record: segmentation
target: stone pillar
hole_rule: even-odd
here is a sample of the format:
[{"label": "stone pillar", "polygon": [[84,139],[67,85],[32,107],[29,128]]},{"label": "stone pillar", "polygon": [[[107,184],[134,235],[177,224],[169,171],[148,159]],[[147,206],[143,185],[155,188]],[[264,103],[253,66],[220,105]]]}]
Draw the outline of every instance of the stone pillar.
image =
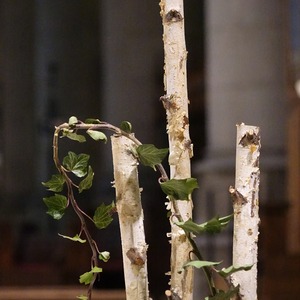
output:
[{"label": "stone pillar", "polygon": [[102,72],[103,76],[102,91],[102,95],[104,100],[103,109],[103,116],[107,121],[118,124],[123,120],[127,120],[131,122],[137,135],[145,141],[149,140],[153,135],[154,111],[162,108],[158,101],[160,97],[155,97],[156,71],[159,66],[158,55],[163,53],[163,48],[161,38],[162,30],[158,3],[143,3],[143,5],[138,1],[125,2],[116,0],[101,1],[100,15],[102,38]]},{"label": "stone pillar", "polygon": [[286,105],[284,97],[284,68],[283,37],[282,33],[283,13],[281,9],[280,1],[266,1],[262,4],[259,0],[253,1],[230,1],[225,3],[217,0],[207,1],[207,30],[206,34],[207,40],[207,75],[206,80],[208,125],[207,123],[208,148],[207,153],[209,157],[224,157],[224,153],[234,149],[235,141],[235,124],[240,122],[259,125],[262,131],[264,149],[273,155],[282,153],[285,137],[285,117]]},{"label": "stone pillar", "polygon": [[17,212],[18,214],[23,212],[34,185],[34,179],[35,165],[34,161],[36,153],[35,148],[35,140],[32,131],[34,124],[33,104],[34,100],[33,81],[33,71],[34,51],[33,47],[34,33],[33,19],[34,15],[34,1],[1,1],[0,14],[0,69],[1,91],[1,141],[0,150],[2,158],[1,167],[1,207],[5,206],[11,211]]},{"label": "stone pillar", "polygon": [[[228,214],[232,212],[231,202],[228,195],[228,187],[234,183],[236,124],[243,122],[249,125],[255,125],[261,127],[262,142],[261,161],[262,180],[260,197],[262,204],[275,204],[282,203],[284,196],[284,181],[286,105],[284,97],[284,41],[282,32],[283,12],[280,0],[259,1],[235,0],[224,1],[218,0],[208,0],[206,4],[206,68],[207,146],[205,158],[196,166],[194,171],[198,174],[200,183],[199,198],[200,207],[196,207],[195,214],[199,220],[203,221],[216,215]],[[208,259],[225,260],[225,264],[231,264],[231,234],[225,234],[220,239],[219,235],[214,241],[210,239],[203,243],[209,254],[214,250],[214,255]]]},{"label": "stone pillar", "polygon": [[29,201],[34,184],[34,159],[36,154],[35,147],[35,140],[32,129],[34,123],[33,106],[34,97],[33,86],[33,61],[34,53],[33,48],[34,28],[33,24],[34,8],[33,1],[14,1],[2,0],[0,4],[0,153],[1,157],[0,164],[0,208],[1,212],[0,221],[1,238],[0,251],[1,278],[10,278],[9,271],[14,269],[18,231],[23,220],[24,214]]}]

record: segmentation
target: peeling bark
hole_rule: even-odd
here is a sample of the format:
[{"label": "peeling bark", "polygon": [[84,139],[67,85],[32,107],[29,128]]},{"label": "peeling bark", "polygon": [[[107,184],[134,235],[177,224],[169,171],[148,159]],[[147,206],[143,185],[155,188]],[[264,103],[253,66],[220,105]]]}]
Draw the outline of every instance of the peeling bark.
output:
[{"label": "peeling bark", "polygon": [[147,249],[147,245],[145,241],[145,237],[143,219],[143,214],[140,191],[138,180],[137,161],[131,151],[136,145],[126,137],[118,136],[111,137],[112,143],[113,160],[116,197],[116,205],[119,218],[121,237],[123,260],[124,272],[126,291],[126,300],[149,300],[148,284],[147,263],[146,255]]},{"label": "peeling bark", "polygon": [[236,173],[235,188],[230,187],[229,191],[232,195],[234,212],[234,225],[233,248],[233,265],[236,267],[253,265],[250,271],[242,271],[232,274],[231,279],[234,286],[240,285],[240,299],[245,300],[253,300],[257,299],[257,255],[258,247],[257,247],[259,231],[259,198],[258,194],[259,190],[259,175],[260,137],[259,128],[254,126],[248,126],[243,123],[237,126],[236,164]]},{"label": "peeling bark", "polygon": [[[189,134],[188,102],[186,68],[187,53],[185,44],[183,0],[162,0],[160,4],[163,27],[163,37],[165,57],[164,73],[164,85],[166,94],[161,99],[166,110],[167,120],[167,129],[169,140],[169,146],[170,152],[169,156],[170,174],[171,179],[183,179],[191,177],[190,159],[193,155],[192,145]],[[171,252],[171,293],[180,299],[188,300],[193,298],[193,268],[186,268],[182,270],[183,265],[189,260],[189,255],[192,248],[183,230],[172,223],[177,220],[175,217],[170,219],[171,225],[171,243],[172,247]],[[171,204],[171,209],[174,216],[177,209],[179,212],[184,221],[192,217],[192,201],[177,201]]]}]

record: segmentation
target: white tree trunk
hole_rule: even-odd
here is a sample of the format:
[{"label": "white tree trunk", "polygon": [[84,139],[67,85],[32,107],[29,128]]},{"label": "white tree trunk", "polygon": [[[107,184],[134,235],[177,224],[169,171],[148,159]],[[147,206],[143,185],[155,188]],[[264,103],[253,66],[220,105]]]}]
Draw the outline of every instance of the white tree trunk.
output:
[{"label": "white tree trunk", "polygon": [[143,214],[140,191],[138,180],[137,161],[131,151],[136,145],[126,137],[121,137],[111,136],[112,144],[113,160],[116,197],[116,205],[119,218],[121,237],[123,260],[124,272],[126,291],[126,300],[144,300],[149,299],[147,267],[147,259],[146,255],[147,249],[147,245],[145,241],[145,237],[143,221]]},{"label": "white tree trunk", "polygon": [[[169,143],[170,153],[169,157],[170,171],[170,177],[177,179],[191,178],[190,159],[193,155],[192,146],[189,134],[188,103],[186,68],[187,53],[185,44],[184,17],[183,0],[162,0],[160,3],[163,28],[163,37],[165,57],[165,66],[164,83],[166,95],[161,98],[167,114],[167,129],[169,137]],[[193,268],[187,268],[182,272],[182,267],[189,259],[190,252],[192,249],[184,233],[180,228],[173,224],[173,221],[177,221],[176,216],[171,219],[171,242],[172,246],[171,255],[171,291],[173,295],[185,300],[192,299],[193,281]],[[171,207],[174,214],[178,209],[184,221],[192,217],[192,201],[176,201],[178,208]]]},{"label": "white tree trunk", "polygon": [[260,137],[259,128],[254,126],[248,126],[243,123],[237,126],[236,164],[236,173],[235,188],[231,187],[230,191],[233,199],[234,217],[233,254],[233,266],[237,267],[249,265],[253,265],[250,271],[241,271],[234,273],[231,277],[232,282],[235,286],[240,285],[240,294],[242,300],[257,300],[257,255],[258,247],[257,247],[259,231],[259,195],[258,197],[260,174],[259,167],[260,145]]}]

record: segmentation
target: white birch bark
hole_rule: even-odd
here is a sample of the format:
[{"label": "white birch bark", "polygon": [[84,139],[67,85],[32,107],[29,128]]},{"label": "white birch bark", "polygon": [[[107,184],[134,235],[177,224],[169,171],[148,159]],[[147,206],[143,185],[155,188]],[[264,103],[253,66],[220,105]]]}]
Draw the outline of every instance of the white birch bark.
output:
[{"label": "white birch bark", "polygon": [[235,188],[230,187],[230,192],[233,198],[234,218],[233,249],[233,266],[238,267],[242,266],[253,265],[250,271],[242,271],[232,274],[231,279],[234,286],[240,285],[240,295],[242,300],[257,300],[257,259],[259,227],[259,216],[258,212],[259,208],[259,175],[260,137],[259,128],[254,126],[248,126],[243,123],[237,126],[236,164],[236,171]]},{"label": "white birch bark", "polygon": [[121,237],[123,260],[124,273],[126,290],[126,300],[144,300],[149,299],[148,285],[147,262],[146,251],[147,253],[147,245],[145,241],[145,236],[143,220],[143,210],[142,210],[140,190],[138,181],[137,160],[132,153],[135,144],[126,137],[122,137],[112,136],[112,146],[114,173],[116,196],[116,205],[119,218]]},{"label": "white birch bark", "polygon": [[[169,157],[170,173],[170,177],[176,179],[191,178],[190,159],[192,156],[192,146],[189,134],[188,103],[186,68],[187,53],[185,44],[184,17],[183,0],[162,0],[160,4],[163,27],[163,38],[165,55],[164,76],[165,95],[161,99],[166,110],[170,153]],[[193,281],[193,268],[187,268],[181,272],[183,266],[189,259],[189,255],[192,248],[184,233],[180,228],[173,224],[173,221],[177,221],[175,217],[170,219],[171,223],[171,243],[172,247],[171,252],[171,291],[173,295],[185,300],[192,299]],[[176,201],[177,207],[171,207],[174,215],[178,209],[184,221],[192,217],[192,201]]]}]

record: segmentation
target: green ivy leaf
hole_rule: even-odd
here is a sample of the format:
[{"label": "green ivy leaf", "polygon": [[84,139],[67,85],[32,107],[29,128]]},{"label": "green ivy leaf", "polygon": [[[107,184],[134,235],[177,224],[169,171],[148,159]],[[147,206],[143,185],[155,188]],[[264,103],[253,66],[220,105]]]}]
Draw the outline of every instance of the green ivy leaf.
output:
[{"label": "green ivy leaf", "polygon": [[162,161],[166,156],[168,152],[168,148],[159,149],[157,148],[152,144],[142,144],[144,145],[139,145],[136,149],[138,156],[138,157],[140,161],[143,165],[153,167],[151,168],[155,169],[155,165],[160,164]]},{"label": "green ivy leaf", "polygon": [[191,266],[199,269],[205,267],[218,265],[223,262],[215,262],[207,261],[197,260],[193,260],[195,261],[191,261],[185,264],[184,267],[186,267]]},{"label": "green ivy leaf", "polygon": [[113,201],[111,204],[107,205],[106,206],[103,202],[96,210],[93,219],[95,224],[98,229],[103,229],[107,227],[113,220],[112,216],[112,212],[115,207],[115,205]]},{"label": "green ivy leaf", "polygon": [[89,136],[96,141],[102,140],[106,143],[107,142],[107,138],[105,134],[102,132],[94,130],[90,130],[90,129],[86,131]]},{"label": "green ivy leaf", "polygon": [[81,296],[77,296],[76,298],[82,300],[88,300],[88,297],[84,295],[79,295]]},{"label": "green ivy leaf", "polygon": [[66,197],[62,195],[56,194],[53,196],[43,198],[43,200],[46,205],[48,209],[47,214],[51,215],[55,220],[61,219],[68,204],[68,201]]},{"label": "green ivy leaf", "polygon": [[84,274],[80,275],[79,283],[80,281],[80,283],[84,283],[86,285],[90,284],[92,282],[94,274],[90,272],[85,272]]},{"label": "green ivy leaf", "polygon": [[197,224],[190,219],[184,222],[177,222],[176,225],[188,232],[190,232],[197,235],[198,234],[206,233],[213,234],[221,232],[221,230],[225,228],[228,223],[232,220],[233,216],[232,214],[221,218],[217,217],[213,218],[207,222],[201,224]]},{"label": "green ivy leaf", "polygon": [[99,259],[105,262],[107,262],[110,258],[110,252],[106,251],[102,251],[104,252],[100,252],[99,255]]},{"label": "green ivy leaf", "polygon": [[79,238],[81,237],[77,234],[73,237],[66,236],[58,233],[58,235],[66,239],[70,239],[69,240],[81,243],[85,243],[86,241],[86,240]]},{"label": "green ivy leaf", "polygon": [[190,195],[195,188],[198,188],[198,184],[196,179],[194,178],[189,178],[185,179],[172,179],[165,182],[160,183],[161,188],[162,190],[165,194],[174,198],[174,200],[190,200]]},{"label": "green ivy leaf", "polygon": [[63,137],[66,137],[72,140],[77,141],[81,143],[86,142],[86,140],[85,136],[78,134],[74,132],[72,131],[74,130],[64,129],[63,128],[62,134],[63,132]]},{"label": "green ivy leaf", "polygon": [[130,122],[126,121],[122,121],[120,125],[120,129],[126,132],[127,133],[131,133],[132,131],[132,126]]},{"label": "green ivy leaf", "polygon": [[102,122],[98,119],[89,118],[87,119],[86,119],[84,123],[89,124],[99,124]]},{"label": "green ivy leaf", "polygon": [[218,291],[217,294],[211,297],[206,297],[205,300],[229,300],[233,298],[233,297],[239,293],[239,286],[233,288],[232,287],[227,291],[226,292],[221,290]]},{"label": "green ivy leaf", "polygon": [[247,271],[251,269],[253,265],[245,265],[247,266],[243,266],[237,267],[231,266],[227,268],[223,268],[223,269],[217,271],[217,273],[221,275],[221,276],[225,278],[229,276],[234,273],[242,270]]},{"label": "green ivy leaf", "polygon": [[79,295],[81,296],[77,296],[76,298],[82,300],[88,300],[88,297],[83,295]]},{"label": "green ivy leaf", "polygon": [[79,282],[82,283],[84,283],[86,285],[90,284],[93,280],[94,276],[95,273],[99,273],[102,272],[102,268],[97,267],[93,267],[91,271],[87,272],[86,272],[80,276]]},{"label": "green ivy leaf", "polygon": [[87,169],[88,163],[90,156],[86,154],[80,154],[78,155],[73,152],[69,151],[67,156],[63,158],[63,166],[68,170],[75,174],[78,177],[82,177],[86,175],[87,173]]},{"label": "green ivy leaf", "polygon": [[46,182],[42,182],[42,185],[48,188],[49,191],[57,192],[61,192],[63,190],[63,186],[65,182],[65,179],[63,175],[59,174],[55,174],[54,176],[53,174],[50,180]]},{"label": "green ivy leaf", "polygon": [[91,166],[89,166],[88,169],[87,175],[79,184],[79,192],[80,194],[83,190],[87,190],[91,188],[93,181],[94,173]]},{"label": "green ivy leaf", "polygon": [[74,125],[78,123],[78,121],[77,117],[73,116],[72,115],[69,119],[68,124],[70,125]]}]

